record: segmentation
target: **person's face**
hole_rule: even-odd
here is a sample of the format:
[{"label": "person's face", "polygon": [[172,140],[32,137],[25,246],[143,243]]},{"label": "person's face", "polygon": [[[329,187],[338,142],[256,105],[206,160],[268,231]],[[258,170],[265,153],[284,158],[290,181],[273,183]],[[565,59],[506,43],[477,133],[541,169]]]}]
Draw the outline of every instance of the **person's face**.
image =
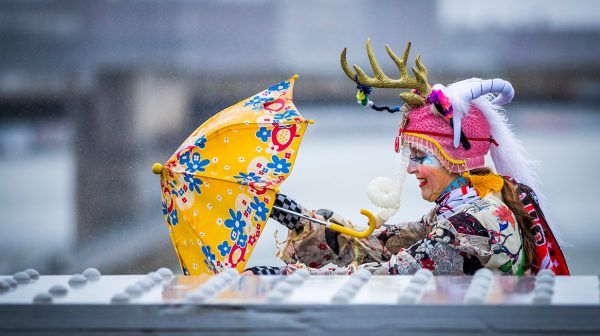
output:
[{"label": "person's face", "polygon": [[432,154],[412,148],[410,150],[410,159],[407,171],[410,174],[414,174],[418,181],[421,191],[421,195],[423,199],[433,202],[440,194],[457,176],[456,174],[449,173]]}]

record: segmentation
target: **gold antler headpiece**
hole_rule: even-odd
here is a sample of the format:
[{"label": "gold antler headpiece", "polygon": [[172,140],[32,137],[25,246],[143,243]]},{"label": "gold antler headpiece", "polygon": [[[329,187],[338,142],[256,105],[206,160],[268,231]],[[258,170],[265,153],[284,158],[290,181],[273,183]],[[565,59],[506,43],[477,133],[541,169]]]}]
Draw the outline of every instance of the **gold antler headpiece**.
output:
[{"label": "gold antler headpiece", "polygon": [[356,65],[353,65],[357,75],[349,68],[346,58],[346,48],[343,49],[341,55],[341,66],[348,77],[352,80],[357,80],[359,84],[372,87],[383,88],[392,88],[415,89],[418,93],[410,92],[403,92],[399,95],[403,101],[412,108],[423,106],[426,102],[426,98],[431,91],[431,87],[427,81],[427,69],[422,63],[418,54],[415,61],[416,67],[411,67],[415,77],[411,77],[407,72],[406,65],[411,45],[410,41],[407,44],[402,59],[397,56],[387,44],[385,45],[387,53],[399,69],[400,75],[400,79],[390,79],[382,70],[375,57],[369,37],[366,43],[366,47],[369,60],[375,76],[372,78],[366,75],[364,71]]}]

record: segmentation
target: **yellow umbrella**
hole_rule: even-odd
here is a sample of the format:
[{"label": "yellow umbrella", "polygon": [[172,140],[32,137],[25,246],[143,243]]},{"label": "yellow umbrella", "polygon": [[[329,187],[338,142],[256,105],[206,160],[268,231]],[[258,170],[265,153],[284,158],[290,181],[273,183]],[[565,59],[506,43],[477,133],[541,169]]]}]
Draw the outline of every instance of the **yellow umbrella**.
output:
[{"label": "yellow umbrella", "polygon": [[[293,85],[297,75],[273,86],[226,109],[213,116],[191,134],[164,165],[156,163],[152,169],[161,179],[163,213],[184,274],[214,274],[225,268],[235,268],[242,271],[262,231],[272,209],[278,187],[291,173],[302,137],[308,125],[314,123],[302,117],[292,102]],[[361,212],[369,217],[370,229],[364,232],[357,232],[333,223],[321,223],[341,232],[357,236],[365,236],[371,233],[375,225],[375,219],[367,210]]]}]

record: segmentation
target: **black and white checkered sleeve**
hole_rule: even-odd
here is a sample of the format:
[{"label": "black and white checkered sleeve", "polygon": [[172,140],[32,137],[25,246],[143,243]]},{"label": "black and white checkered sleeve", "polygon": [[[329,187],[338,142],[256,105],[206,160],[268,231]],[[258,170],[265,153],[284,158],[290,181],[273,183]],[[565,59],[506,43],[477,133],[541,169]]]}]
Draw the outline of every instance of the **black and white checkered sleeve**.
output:
[{"label": "black and white checkered sleeve", "polygon": [[[301,230],[303,225],[300,221],[300,217],[289,214],[274,208],[271,213],[270,217],[292,230]],[[295,201],[289,197],[283,194],[277,194],[274,204],[279,207],[298,213],[302,213],[302,209],[300,205]]]},{"label": "black and white checkered sleeve", "polygon": [[281,275],[282,273],[282,269],[281,267],[271,266],[256,266],[246,269],[246,271],[250,271],[255,275]]}]

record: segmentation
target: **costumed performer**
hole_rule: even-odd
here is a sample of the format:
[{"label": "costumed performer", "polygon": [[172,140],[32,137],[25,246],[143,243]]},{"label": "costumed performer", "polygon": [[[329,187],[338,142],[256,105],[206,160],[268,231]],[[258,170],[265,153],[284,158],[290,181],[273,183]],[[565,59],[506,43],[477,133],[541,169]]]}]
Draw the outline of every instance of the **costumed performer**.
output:
[{"label": "costumed performer", "polygon": [[[432,87],[427,83],[427,70],[417,55],[413,78],[405,71],[410,46],[409,42],[401,59],[386,45],[386,49],[400,71],[400,79],[391,79],[385,75],[376,60],[368,40],[367,51],[375,76],[370,78],[357,65],[352,72],[346,61],[346,48],[341,54],[341,65],[348,77],[357,82],[357,101],[362,105],[379,111],[398,112],[402,115],[395,150],[402,155],[400,176],[396,181],[380,178],[375,179],[369,187],[369,199],[381,208],[377,218],[379,228],[369,237],[360,239],[341,234],[305,219],[276,210],[272,210],[271,217],[289,228],[288,238],[277,255],[288,265],[281,267],[258,266],[247,269],[246,274],[288,274],[300,267],[307,267],[312,274],[349,274],[363,267],[375,274],[413,274],[424,267],[439,275],[470,275],[484,267],[500,275],[536,274],[540,269],[549,269],[558,275],[570,274],[564,256],[540,206],[538,184],[526,152],[511,130],[501,106],[510,102],[515,94],[512,85],[503,79],[484,80],[475,78],[465,80],[446,86],[437,84]],[[417,221],[397,224],[385,223],[400,209],[400,195],[406,171],[417,178],[423,199],[434,203],[433,209]],[[283,194],[278,194],[275,205],[318,219],[331,221],[353,229],[354,224],[329,210],[309,210]],[[399,94],[405,104],[401,107],[379,107],[368,99],[373,87],[407,89],[412,90]],[[485,156],[490,152],[496,171],[485,166]]]}]

